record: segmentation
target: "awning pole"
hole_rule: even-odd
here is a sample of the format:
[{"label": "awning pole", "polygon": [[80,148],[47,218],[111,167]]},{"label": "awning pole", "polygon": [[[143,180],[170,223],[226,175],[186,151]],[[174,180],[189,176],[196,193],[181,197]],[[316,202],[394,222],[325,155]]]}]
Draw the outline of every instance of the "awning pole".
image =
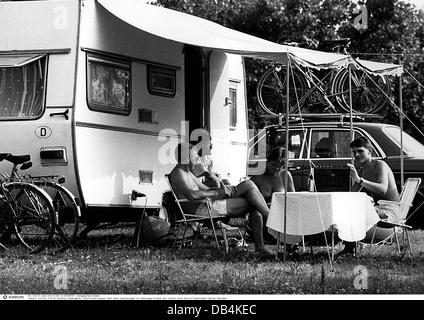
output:
[{"label": "awning pole", "polygon": [[[354,137],[353,124],[353,105],[352,90],[351,71],[351,63],[349,63],[348,66],[349,89],[349,102],[350,110],[349,108],[350,116],[350,141],[353,141]],[[351,191],[351,188],[353,184],[353,180],[350,176],[349,182],[350,180],[349,187],[349,191]],[[353,166],[354,162],[353,155],[351,153],[351,163]]]},{"label": "awning pole", "polygon": [[286,231],[287,209],[287,199],[288,177],[288,169],[289,161],[288,156],[289,134],[289,113],[290,105],[289,92],[290,94],[289,86],[291,66],[291,61],[290,56],[287,50],[287,61],[286,84],[286,122],[285,120],[286,125],[285,148],[285,156],[286,160],[285,169],[284,181],[285,189],[284,214],[284,233],[283,238],[284,250],[283,261],[286,262]]},{"label": "awning pole", "polygon": [[403,107],[402,98],[403,100],[402,93],[402,84],[403,80],[402,73],[399,77],[399,98],[400,116],[399,114],[400,120],[400,144],[401,146],[400,151],[401,171],[401,186],[403,189],[404,183],[404,166],[403,147]]}]

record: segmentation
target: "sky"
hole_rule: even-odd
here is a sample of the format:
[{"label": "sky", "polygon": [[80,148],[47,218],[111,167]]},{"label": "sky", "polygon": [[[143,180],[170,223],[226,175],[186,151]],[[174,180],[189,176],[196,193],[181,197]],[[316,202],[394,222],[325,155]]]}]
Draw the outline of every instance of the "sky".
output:
[{"label": "sky", "polygon": [[415,5],[418,8],[416,9],[420,9],[424,10],[424,0],[405,0],[403,1],[408,2]]}]

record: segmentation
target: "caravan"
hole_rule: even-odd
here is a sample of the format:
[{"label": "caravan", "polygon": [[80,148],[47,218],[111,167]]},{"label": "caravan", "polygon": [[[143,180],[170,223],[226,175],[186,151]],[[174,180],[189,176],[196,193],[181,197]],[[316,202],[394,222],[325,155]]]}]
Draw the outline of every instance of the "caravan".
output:
[{"label": "caravan", "polygon": [[[212,154],[216,168],[226,178],[230,173],[233,184],[248,175],[249,137],[243,57],[259,58],[287,66],[291,62],[314,68],[340,68],[352,64],[352,58],[345,55],[284,46],[236,31],[198,17],[132,0],[50,0],[0,2],[0,117],[1,153],[30,154],[34,165],[30,170],[33,175],[60,175],[66,178],[65,186],[80,199],[83,223],[94,226],[102,222],[133,221],[143,208],[169,219],[169,204],[164,197],[168,187],[164,177],[175,166],[174,149],[179,141],[188,141],[194,129],[201,128],[211,133],[213,146]],[[374,73],[387,72],[400,73],[398,66],[370,63],[364,65]],[[132,201],[132,191],[146,196]],[[3,162],[0,171],[8,171]]]},{"label": "caravan", "polygon": [[[257,50],[280,51],[278,45],[228,29],[208,21],[174,11],[140,3],[139,1],[72,0],[68,1],[17,1],[0,3],[0,116],[1,152],[31,155],[33,166],[30,174],[39,175],[55,174],[66,177],[65,186],[80,199],[82,212],[81,221],[91,225],[113,221],[134,221],[134,213],[139,213],[142,206],[152,212],[162,212],[166,216],[167,205],[163,203],[163,195],[168,189],[164,176],[171,171],[175,163],[173,150],[179,141],[188,139],[193,129],[204,128],[210,132],[214,146],[212,154],[218,170],[226,177],[230,173],[234,182],[247,175],[248,153],[248,134],[243,61],[240,52]],[[131,202],[132,190],[147,196]],[[8,171],[3,163],[0,171]],[[228,36],[221,30],[229,30]]]}]

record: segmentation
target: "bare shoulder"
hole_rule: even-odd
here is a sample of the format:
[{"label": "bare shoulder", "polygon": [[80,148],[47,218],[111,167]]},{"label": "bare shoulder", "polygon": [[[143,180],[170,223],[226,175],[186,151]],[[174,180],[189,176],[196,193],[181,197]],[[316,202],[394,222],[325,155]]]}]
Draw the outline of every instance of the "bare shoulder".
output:
[{"label": "bare shoulder", "polygon": [[172,171],[169,173],[169,177],[171,181],[176,182],[174,181],[179,181],[184,180],[185,174],[185,173],[182,169],[177,166],[175,167],[174,167]]},{"label": "bare shoulder", "polygon": [[250,179],[253,183],[258,184],[258,183],[260,180],[262,176],[263,175],[253,175],[249,177],[251,178]]},{"label": "bare shoulder", "polygon": [[391,170],[389,166],[385,161],[381,160],[376,160],[374,166],[375,169],[383,171],[387,170]]},{"label": "bare shoulder", "polygon": [[[286,170],[285,172],[285,170],[281,170],[279,174],[279,177],[282,179],[284,179],[285,175]],[[287,170],[287,175],[290,179],[292,177],[291,173],[289,173],[291,172]]]}]

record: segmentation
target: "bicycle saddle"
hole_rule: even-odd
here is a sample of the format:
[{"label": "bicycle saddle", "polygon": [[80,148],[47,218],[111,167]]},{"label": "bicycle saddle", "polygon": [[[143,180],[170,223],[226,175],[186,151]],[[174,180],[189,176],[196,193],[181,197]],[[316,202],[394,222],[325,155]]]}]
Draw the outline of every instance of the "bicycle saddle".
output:
[{"label": "bicycle saddle", "polygon": [[29,155],[16,155],[8,154],[5,159],[10,162],[14,164],[15,165],[22,164],[31,160],[31,156]]},{"label": "bicycle saddle", "polygon": [[347,47],[350,44],[351,40],[350,38],[341,38],[343,39],[328,40],[324,40],[320,41],[318,46],[318,50],[334,52],[339,52],[341,48]]},{"label": "bicycle saddle", "polygon": [[328,40],[322,40],[320,43],[323,45],[348,45],[351,41],[351,39],[349,38],[340,38],[342,39]]},{"label": "bicycle saddle", "polygon": [[281,44],[290,46],[295,47],[306,48],[310,45],[306,42],[284,42]]},{"label": "bicycle saddle", "polygon": [[10,153],[0,153],[0,162],[4,160],[9,156],[10,156]]}]

